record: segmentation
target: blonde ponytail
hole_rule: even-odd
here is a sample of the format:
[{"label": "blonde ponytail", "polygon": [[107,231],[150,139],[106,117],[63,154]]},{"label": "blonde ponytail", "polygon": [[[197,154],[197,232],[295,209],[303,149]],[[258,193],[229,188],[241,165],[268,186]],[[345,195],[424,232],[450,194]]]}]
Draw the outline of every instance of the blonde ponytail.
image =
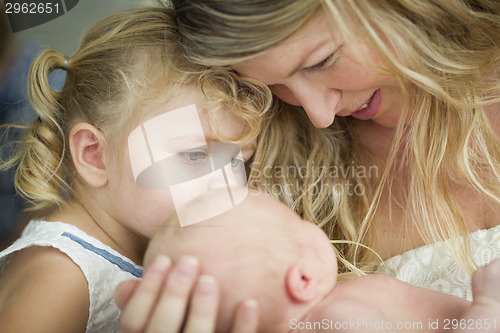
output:
[{"label": "blonde ponytail", "polygon": [[44,50],[36,57],[30,69],[28,76],[28,96],[32,105],[36,106],[37,117],[31,125],[26,127],[27,131],[17,153],[1,166],[3,170],[17,164],[17,171],[15,177],[15,185],[19,193],[32,204],[31,210],[43,209],[53,205],[62,203],[64,199],[60,189],[68,188],[63,173],[63,163],[66,150],[64,132],[60,125],[63,121],[60,102],[61,93],[55,91],[50,87],[48,78],[51,72],[58,68],[62,68],[64,64],[64,57],[58,52],[54,50]]}]

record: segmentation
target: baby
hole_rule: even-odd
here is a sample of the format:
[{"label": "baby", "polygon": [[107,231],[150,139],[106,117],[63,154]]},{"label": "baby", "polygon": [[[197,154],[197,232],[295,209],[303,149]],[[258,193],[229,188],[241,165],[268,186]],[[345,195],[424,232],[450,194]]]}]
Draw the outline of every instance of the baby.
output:
[{"label": "baby", "polygon": [[[245,200],[233,209],[208,220],[182,228],[176,216],[172,216],[151,241],[145,259],[146,266],[156,255],[163,254],[175,260],[186,254],[200,258],[202,272],[217,278],[221,287],[221,300],[216,327],[216,332],[228,332],[233,312],[238,303],[246,299],[253,298],[259,302],[259,332],[378,332],[382,331],[399,332],[432,332],[463,328],[472,325],[479,330],[479,320],[483,332],[495,332],[500,306],[500,295],[490,295],[497,289],[491,276],[500,274],[500,262],[495,262],[474,277],[473,286],[475,294],[474,303],[453,296],[413,286],[383,275],[371,275],[337,283],[337,261],[331,245],[324,233],[317,226],[303,220],[285,205],[267,196],[250,193]],[[186,210],[195,211],[204,205],[206,198],[201,197],[185,206]],[[210,192],[210,201],[214,202],[214,192]],[[477,286],[479,279],[486,282]]]}]

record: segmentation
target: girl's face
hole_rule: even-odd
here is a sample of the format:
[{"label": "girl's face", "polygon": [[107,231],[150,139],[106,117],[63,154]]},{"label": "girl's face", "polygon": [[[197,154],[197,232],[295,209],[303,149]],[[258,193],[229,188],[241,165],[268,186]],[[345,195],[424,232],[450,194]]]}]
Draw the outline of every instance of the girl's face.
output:
[{"label": "girl's face", "polygon": [[[327,16],[320,10],[300,29],[290,37],[258,56],[233,66],[236,71],[242,75],[257,79],[267,84],[275,95],[290,104],[301,105],[314,125],[319,128],[327,127],[333,122],[335,116],[351,116],[363,120],[370,119],[384,126],[395,127],[401,113],[402,101],[401,90],[395,79],[381,74],[361,64],[356,58],[338,31],[332,27]],[[377,64],[377,59],[370,49],[361,44],[366,56]]]},{"label": "girl's face", "polygon": [[[150,118],[133,130],[128,139],[128,145],[123,157],[122,174],[116,175],[114,193],[116,198],[115,213],[123,223],[136,232],[149,238],[164,221],[186,203],[200,195],[215,189],[223,188],[228,190],[227,200],[220,203],[218,207],[210,207],[213,214],[229,209],[241,199],[231,192],[231,188],[247,186],[244,164],[254,153],[254,143],[249,143],[240,147],[234,144],[220,142],[209,124],[207,118],[201,110],[206,109],[211,116],[217,116],[219,131],[228,136],[235,136],[242,128],[242,124],[230,112],[223,110],[213,113],[213,106],[204,103],[204,96],[199,88],[184,85],[167,103],[160,103],[149,110]],[[208,211],[190,215],[189,220],[179,218],[184,225],[195,223],[207,218]]]}]

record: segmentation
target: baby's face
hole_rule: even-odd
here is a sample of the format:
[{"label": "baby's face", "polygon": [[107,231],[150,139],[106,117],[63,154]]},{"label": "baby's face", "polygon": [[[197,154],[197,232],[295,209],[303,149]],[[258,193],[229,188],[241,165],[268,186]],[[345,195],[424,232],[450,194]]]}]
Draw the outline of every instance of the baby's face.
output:
[{"label": "baby's face", "polygon": [[314,263],[317,274],[323,281],[318,290],[320,294],[325,294],[333,288],[336,282],[338,270],[337,258],[330,241],[324,232],[319,227],[308,221],[304,221],[294,211],[284,204],[267,196],[263,196],[263,200],[259,200],[254,208],[257,209],[267,204],[267,218],[258,219],[254,219],[247,224],[249,228],[266,230],[265,228],[270,229],[265,238],[260,244],[266,240],[270,251],[274,251],[277,247],[282,248],[282,255],[287,262],[292,262],[301,256],[305,258],[308,253],[314,257]]},{"label": "baby's face", "polygon": [[180,220],[183,225],[195,223],[229,209],[243,199],[230,194],[232,188],[246,188],[246,177],[244,163],[254,152],[254,143],[239,146],[231,143],[220,142],[208,119],[217,119],[217,128],[225,136],[235,136],[243,126],[231,112],[207,103],[203,94],[199,88],[192,86],[184,86],[177,90],[172,98],[166,103],[160,101],[145,110],[150,117],[133,130],[128,139],[128,146],[125,152],[123,173],[118,176],[120,185],[116,190],[117,196],[124,197],[118,204],[117,211],[130,221],[132,227],[148,237],[152,236],[157,227],[167,219],[172,213],[197,196],[218,188],[226,189],[226,197],[217,207],[213,206],[211,211],[204,211],[195,216],[191,214],[189,219]]}]

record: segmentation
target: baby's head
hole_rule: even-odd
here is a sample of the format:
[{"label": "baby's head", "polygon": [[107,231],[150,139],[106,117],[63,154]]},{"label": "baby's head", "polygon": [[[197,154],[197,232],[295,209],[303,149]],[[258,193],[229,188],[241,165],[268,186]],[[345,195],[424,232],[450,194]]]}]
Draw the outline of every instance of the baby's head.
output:
[{"label": "baby's head", "polygon": [[[277,332],[293,318],[299,318],[317,301],[329,292],[335,286],[337,273],[337,261],[331,244],[321,229],[309,222],[304,221],[287,206],[270,197],[250,192],[244,201],[234,208],[211,219],[189,226],[181,227],[176,216],[172,216],[167,223],[160,228],[150,243],[145,260],[146,266],[157,254],[165,254],[175,261],[182,255],[193,255],[200,260],[202,273],[214,276],[221,286],[221,302],[217,324],[217,331],[223,332],[227,331],[236,306],[241,301],[251,298],[259,301],[260,311],[260,331]],[[212,205],[217,200],[218,192],[211,192],[204,197],[200,197],[184,207],[189,210],[203,209],[207,205]]]}]

